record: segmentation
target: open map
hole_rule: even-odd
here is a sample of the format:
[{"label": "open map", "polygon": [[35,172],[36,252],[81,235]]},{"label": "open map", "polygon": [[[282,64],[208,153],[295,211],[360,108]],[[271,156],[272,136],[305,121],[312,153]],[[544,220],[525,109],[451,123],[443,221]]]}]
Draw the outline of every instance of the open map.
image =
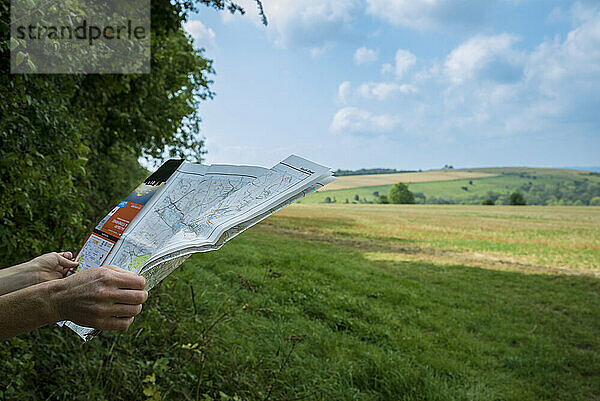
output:
[{"label": "open map", "polygon": [[[146,277],[148,290],[178,267],[190,254],[218,249],[227,241],[271,214],[334,180],[330,169],[297,156],[291,156],[270,169],[251,166],[219,165],[207,165],[170,161],[149,178],[101,221],[85,243],[77,258],[82,268],[91,268],[103,265],[115,265]],[[95,335],[93,329],[84,328],[68,322],[69,326],[85,339]]]}]

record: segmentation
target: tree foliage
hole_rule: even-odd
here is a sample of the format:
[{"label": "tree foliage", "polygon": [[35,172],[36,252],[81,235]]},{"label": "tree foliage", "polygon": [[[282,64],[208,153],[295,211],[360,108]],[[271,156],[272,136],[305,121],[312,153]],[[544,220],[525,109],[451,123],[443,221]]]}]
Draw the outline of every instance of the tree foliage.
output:
[{"label": "tree foliage", "polygon": [[204,140],[200,133],[199,103],[213,96],[210,77],[214,72],[211,61],[204,57],[203,50],[194,47],[191,37],[183,30],[182,25],[190,13],[203,6],[243,13],[243,9],[232,1],[214,0],[151,0],[152,69],[150,74],[124,75],[9,75],[9,10],[7,1],[0,4],[0,89],[2,93],[0,112],[0,231],[2,265],[9,265],[46,251],[78,248],[88,230],[117,202],[133,189],[147,173],[137,162],[140,157],[161,159],[166,155],[200,161],[205,153]]},{"label": "tree foliage", "polygon": [[387,195],[383,194],[377,198],[377,203],[380,204],[388,204],[390,203]]},{"label": "tree foliage", "polygon": [[524,197],[520,192],[516,191],[511,194],[510,199],[509,201],[510,205],[526,205],[526,201]]},{"label": "tree foliage", "polygon": [[413,195],[406,184],[402,183],[396,183],[390,190],[389,195],[389,199],[390,203],[399,204],[414,204],[415,200]]}]

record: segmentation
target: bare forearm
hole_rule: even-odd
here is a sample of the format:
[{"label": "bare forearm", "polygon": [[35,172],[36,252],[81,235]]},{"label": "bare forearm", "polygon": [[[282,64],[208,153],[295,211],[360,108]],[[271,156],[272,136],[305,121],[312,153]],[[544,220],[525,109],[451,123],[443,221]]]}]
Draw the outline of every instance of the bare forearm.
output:
[{"label": "bare forearm", "polygon": [[144,278],[113,266],[102,268],[88,269],[65,278],[49,280],[0,296],[0,340],[12,337],[61,320],[68,320],[80,325],[106,330],[123,330],[129,327],[147,299],[148,293],[144,289],[146,283]]},{"label": "bare forearm", "polygon": [[31,267],[29,262],[0,270],[0,296],[26,287],[36,283],[35,277],[35,273]]},{"label": "bare forearm", "polygon": [[0,341],[17,335],[25,333],[45,325],[58,321],[58,317],[53,304],[54,301],[52,295],[55,290],[53,287],[61,284],[54,282],[44,282],[0,296]]}]

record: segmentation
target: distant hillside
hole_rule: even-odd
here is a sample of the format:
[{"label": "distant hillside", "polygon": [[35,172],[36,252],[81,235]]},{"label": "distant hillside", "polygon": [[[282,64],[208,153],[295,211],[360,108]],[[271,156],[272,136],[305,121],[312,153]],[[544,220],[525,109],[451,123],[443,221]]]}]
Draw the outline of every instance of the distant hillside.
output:
[{"label": "distant hillside", "polygon": [[314,203],[375,203],[379,195],[387,195],[393,183],[404,182],[409,184],[409,188],[414,194],[418,203],[439,204],[479,204],[486,199],[491,199],[497,204],[507,204],[511,193],[517,190],[524,195],[528,204],[545,205],[600,205],[600,173],[577,170],[517,167],[499,168],[485,168],[427,171],[420,173],[388,174],[364,176],[341,177],[321,190],[309,196],[301,202]]},{"label": "distant hillside", "polygon": [[324,187],[323,190],[334,190],[393,184],[400,182],[409,183],[424,182],[445,181],[471,178],[490,177],[496,175],[496,173],[454,170],[449,169],[447,170],[433,170],[421,172],[410,172],[390,174],[368,175],[356,175],[339,177],[333,182]]},{"label": "distant hillside", "polygon": [[585,171],[594,172],[600,173],[600,166],[594,166],[590,167],[563,167],[563,169],[581,170]]}]

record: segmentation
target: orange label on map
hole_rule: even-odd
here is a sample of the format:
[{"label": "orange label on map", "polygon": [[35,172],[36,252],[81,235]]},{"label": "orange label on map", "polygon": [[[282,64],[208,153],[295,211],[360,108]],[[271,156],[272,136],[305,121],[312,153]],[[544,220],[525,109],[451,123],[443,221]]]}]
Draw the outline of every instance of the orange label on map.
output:
[{"label": "orange label on map", "polygon": [[102,227],[100,230],[119,239],[127,227],[138,213],[142,209],[143,205],[132,202],[128,202],[123,206],[118,208],[110,217]]}]

